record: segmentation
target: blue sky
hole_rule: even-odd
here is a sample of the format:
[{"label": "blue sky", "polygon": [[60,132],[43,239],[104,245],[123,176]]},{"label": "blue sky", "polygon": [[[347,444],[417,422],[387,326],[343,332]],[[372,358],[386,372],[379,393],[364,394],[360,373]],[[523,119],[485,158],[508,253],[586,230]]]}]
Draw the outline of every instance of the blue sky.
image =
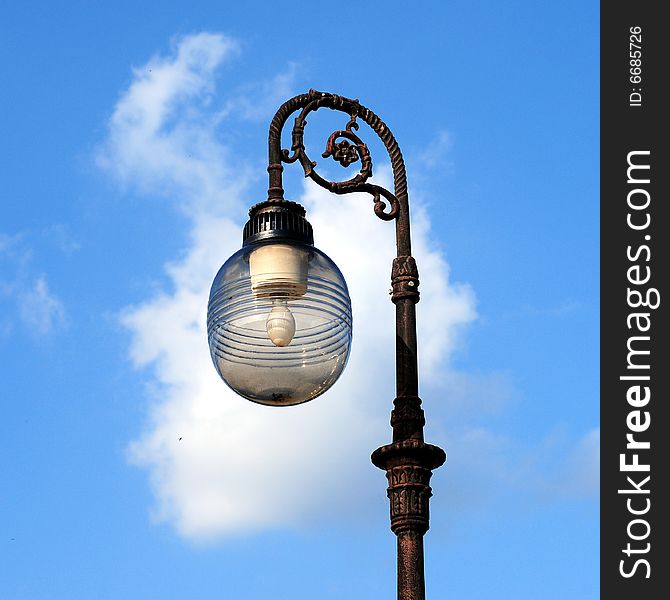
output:
[{"label": "blue sky", "polygon": [[[285,168],[286,196],[306,204],[318,246],[337,262],[350,285],[355,325],[351,359],[342,378],[326,395],[302,406],[277,411],[237,399],[217,377],[208,355],[204,326],[208,288],[218,267],[239,245],[247,207],[265,197],[267,125],[278,105],[311,87],[358,98],[390,124],[408,165],[415,251],[422,280],[419,313],[421,392],[428,419],[427,440],[445,447],[449,461],[433,475],[431,529],[426,538],[427,593],[430,598],[597,599],[599,515],[598,257],[598,3],[475,2],[434,2],[422,8],[391,2],[360,5],[191,2],[39,5],[24,2],[3,10],[0,39],[3,188],[0,228],[0,343],[5,421],[0,484],[0,597],[12,600],[92,598],[387,598],[395,596],[395,540],[389,531],[385,476],[369,463],[369,452],[390,440],[388,417],[393,397],[393,308],[387,297],[393,227],[374,218],[369,197],[333,197],[304,181],[297,164]],[[318,157],[328,134],[347,121],[321,111],[310,118],[306,136],[311,156]],[[369,131],[361,130],[372,151],[377,181],[390,185],[388,162]]]}]

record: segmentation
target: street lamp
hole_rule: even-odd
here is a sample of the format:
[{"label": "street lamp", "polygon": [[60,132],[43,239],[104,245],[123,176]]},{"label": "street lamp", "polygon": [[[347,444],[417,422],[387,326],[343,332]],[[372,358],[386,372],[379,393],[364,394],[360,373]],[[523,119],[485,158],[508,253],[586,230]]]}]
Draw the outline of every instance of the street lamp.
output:
[{"label": "street lamp", "polygon": [[[415,306],[419,299],[417,266],[411,252],[408,194],[404,161],[394,136],[378,116],[355,100],[313,90],[286,101],[275,114],[269,130],[269,181],[268,200],[252,207],[243,234],[243,247],[222,266],[211,287],[207,322],[210,350],[217,372],[232,389],[249,400],[266,405],[285,406],[307,402],[329,389],[345,368],[352,337],[351,307],[346,283],[337,266],[314,245],[312,228],[299,204],[285,200],[282,185],[282,163],[300,162],[307,176],[336,195],[362,191],[372,195],[375,214],[384,221],[395,220],[397,254],[391,270],[391,299],[396,307],[396,396],[391,414],[393,442],[372,452],[372,464],[387,472],[391,527],[397,538],[398,600],[425,600],[423,537],[429,526],[430,476],[447,459],[443,449],[423,442],[424,415],[418,393],[416,319]],[[303,137],[307,114],[324,107],[345,113],[350,117],[345,129],[333,132],[328,139],[323,157],[332,157],[344,167],[361,160],[360,172],[347,181],[331,182],[318,175],[304,148]],[[394,179],[394,193],[367,181],[372,176],[372,160],[366,144],[357,136],[358,118],[368,124],[384,144],[391,160]],[[289,116],[296,112],[291,151],[281,149],[281,132]]]},{"label": "street lamp", "polygon": [[311,226],[305,218],[305,210],[297,203],[268,201],[253,207],[243,235],[243,247],[221,267],[212,285],[208,315],[208,329],[211,354],[218,373],[232,389],[247,399],[266,405],[287,406],[306,402],[326,391],[344,370],[350,349],[352,326],[351,305],[345,281],[338,268],[325,254],[314,247]]}]

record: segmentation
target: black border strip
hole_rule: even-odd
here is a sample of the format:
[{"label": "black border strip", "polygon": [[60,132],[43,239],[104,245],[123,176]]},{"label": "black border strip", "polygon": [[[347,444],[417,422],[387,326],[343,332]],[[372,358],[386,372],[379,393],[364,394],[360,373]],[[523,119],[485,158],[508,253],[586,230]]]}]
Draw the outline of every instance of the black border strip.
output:
[{"label": "black border strip", "polygon": [[657,599],[667,597],[670,579],[666,545],[669,504],[667,488],[670,434],[668,380],[670,369],[669,331],[667,322],[668,286],[670,223],[667,218],[670,129],[670,101],[661,88],[667,88],[670,26],[660,15],[661,2],[601,3],[601,533],[601,598]]}]

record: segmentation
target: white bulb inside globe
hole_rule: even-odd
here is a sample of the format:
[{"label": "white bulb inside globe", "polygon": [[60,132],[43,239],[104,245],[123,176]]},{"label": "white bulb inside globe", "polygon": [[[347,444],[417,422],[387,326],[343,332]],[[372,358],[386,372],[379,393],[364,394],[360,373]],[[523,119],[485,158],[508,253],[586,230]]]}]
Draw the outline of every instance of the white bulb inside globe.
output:
[{"label": "white bulb inside globe", "polygon": [[290,344],[295,334],[296,326],[294,317],[284,300],[274,300],[272,308],[266,320],[266,329],[268,336],[274,345],[278,347],[284,347]]}]

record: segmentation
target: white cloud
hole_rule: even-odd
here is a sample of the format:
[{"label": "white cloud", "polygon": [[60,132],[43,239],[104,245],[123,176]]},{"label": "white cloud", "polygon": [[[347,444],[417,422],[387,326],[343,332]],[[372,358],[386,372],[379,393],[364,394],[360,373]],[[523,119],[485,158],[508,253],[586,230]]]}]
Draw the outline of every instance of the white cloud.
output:
[{"label": "white cloud", "polygon": [[572,444],[572,448],[567,454],[567,459],[559,472],[558,476],[546,486],[549,493],[559,494],[564,497],[597,497],[600,490],[600,428],[596,427],[585,434]]},{"label": "white cloud", "polygon": [[225,104],[223,109],[218,113],[217,118],[221,120],[231,115],[253,121],[268,120],[286,99],[292,97],[295,79],[298,69],[297,63],[291,61],[285,70],[266,81],[261,81],[245,85],[235,91],[231,98]]},{"label": "white cloud", "polygon": [[81,245],[71,234],[68,227],[60,223],[56,223],[48,226],[42,230],[42,235],[66,256],[70,256],[81,249]]},{"label": "white cloud", "polygon": [[3,309],[0,324],[0,339],[5,339],[13,332],[16,321],[20,321],[32,337],[36,339],[52,333],[64,327],[67,321],[63,302],[49,288],[45,273],[36,275],[33,264],[33,250],[28,244],[23,234],[8,235],[0,233],[0,300],[9,303],[9,310]]},{"label": "white cloud", "polygon": [[434,136],[415,156],[417,165],[427,169],[440,169],[443,176],[446,174],[452,174],[454,169],[453,161],[451,157],[451,151],[453,147],[453,135],[449,132],[445,130],[438,130]]},{"label": "white cloud", "polygon": [[0,258],[19,269],[23,269],[30,261],[33,255],[31,248],[27,245],[23,234],[11,234],[0,233]]},{"label": "white cloud", "polygon": [[0,254],[2,255],[9,254],[15,247],[20,239],[20,236],[16,235],[9,235],[4,233],[0,233]]},{"label": "white cloud", "polygon": [[[394,393],[394,309],[387,294],[394,247],[394,225],[376,219],[369,195],[334,196],[308,181],[297,200],[304,204],[315,231],[316,245],[330,255],[344,273],[350,288],[354,313],[354,342],[348,367],[333,389],[313,402],[285,410],[254,405],[233,394],[218,378],[210,360],[206,337],[205,314],[210,284],[221,263],[240,246],[242,208],[254,202],[242,196],[248,181],[248,166],[225,145],[233,118],[249,118],[243,106],[231,104],[225,119],[211,106],[217,68],[235,52],[236,44],[224,36],[205,33],[182,38],[169,57],[157,57],[134,72],[134,80],[118,102],[110,121],[108,139],[97,160],[122,183],[147,194],[164,194],[190,218],[190,243],[180,259],[165,266],[173,287],[123,311],[122,321],[132,334],[130,353],[135,365],[151,369],[150,417],[142,434],[129,445],[129,459],[149,472],[156,500],[155,517],[173,524],[182,535],[198,540],[241,531],[304,524],[320,518],[363,518],[384,485],[384,476],[369,463],[370,451],[391,440],[388,418]],[[474,294],[467,285],[450,282],[448,264],[431,242],[428,218],[417,204],[414,209],[413,242],[421,278],[422,302],[418,305],[421,380],[436,383],[449,378],[449,357],[457,345],[460,328],[475,318]],[[389,168],[377,168],[379,183],[389,186]]]},{"label": "white cloud", "polygon": [[29,329],[32,334],[45,335],[50,333],[55,329],[62,327],[66,323],[64,305],[49,289],[45,276],[40,275],[30,288],[19,291],[17,297],[19,312],[22,321]]},{"label": "white cloud", "polygon": [[219,34],[201,33],[182,38],[175,46],[173,55],[167,58],[154,57],[143,67],[134,69],[134,80],[117,103],[111,118],[107,143],[98,156],[98,165],[112,173],[123,184],[136,187],[140,192],[163,195],[178,200],[180,207],[192,214],[204,213],[208,215],[230,209],[230,199],[238,197],[239,189],[245,182],[245,173],[228,155],[227,149],[214,134],[215,117],[209,109],[215,90],[215,73],[224,61],[229,60],[237,51],[236,42]]},{"label": "white cloud", "polygon": [[436,526],[463,512],[482,511],[490,514],[491,503],[495,501],[499,507],[511,500],[514,506],[524,511],[529,507],[567,501],[598,498],[600,482],[600,430],[595,428],[578,437],[569,434],[564,427],[557,427],[537,442],[522,440],[481,427],[464,427],[445,434],[445,446],[448,452],[447,466],[449,482],[431,501],[440,519]]},{"label": "white cloud", "polygon": [[443,410],[453,417],[457,416],[459,423],[481,421],[483,416],[496,415],[518,403],[521,394],[514,384],[514,380],[510,373],[504,372],[473,372],[469,373],[451,370],[442,370],[440,374],[439,385],[444,397]]},{"label": "white cloud", "polygon": [[[218,378],[210,361],[205,332],[205,309],[211,279],[222,262],[239,247],[241,224],[230,218],[249,202],[240,199],[246,182],[245,167],[230,159],[225,128],[214,133],[210,123],[218,117],[202,99],[213,92],[216,68],[230,55],[235,45],[221,35],[201,34],[182,39],[171,56],[152,59],[148,67],[136,69],[134,81],[118,102],[111,119],[109,137],[98,159],[118,180],[143,192],[170,195],[191,217],[191,243],[182,260],[167,265],[174,291],[159,293],[141,305],[127,308],[121,319],[132,333],[131,357],[138,366],[149,365],[154,379],[151,418],[144,433],[130,445],[131,459],[149,470],[157,501],[156,516],[174,523],[182,534],[200,539],[237,530],[304,523],[340,506],[341,517],[364,513],[371,495],[377,495],[385,476],[369,464],[369,452],[391,439],[387,420],[393,397],[394,308],[387,295],[394,244],[394,225],[376,219],[369,196],[334,197],[320,188],[307,184],[299,200],[307,206],[319,247],[331,256],[347,276],[354,307],[355,339],[348,367],[336,387],[315,402],[285,410],[260,407],[237,397]],[[422,278],[422,365],[426,374],[436,370],[453,347],[456,326],[474,318],[472,292],[465,286],[450,285],[445,260],[429,247],[427,219],[416,219],[414,241]],[[349,495],[358,483],[356,502]]]}]

